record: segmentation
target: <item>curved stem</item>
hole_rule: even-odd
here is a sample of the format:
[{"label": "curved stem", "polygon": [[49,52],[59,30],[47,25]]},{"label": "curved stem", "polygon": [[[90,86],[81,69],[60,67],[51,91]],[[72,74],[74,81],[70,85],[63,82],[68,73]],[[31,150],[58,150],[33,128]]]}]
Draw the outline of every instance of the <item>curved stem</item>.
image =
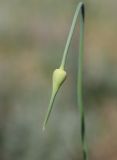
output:
[{"label": "curved stem", "polygon": [[67,40],[64,51],[61,63],[59,70],[58,74],[57,72],[55,83],[60,81],[61,82],[57,84],[60,85],[54,90],[53,88],[52,93],[52,94],[49,105],[46,117],[44,122],[43,129],[44,129],[50,116],[55,98],[56,94],[57,94],[58,90],[63,82],[63,81],[60,76],[64,77],[62,75],[64,72],[64,68],[66,61],[70,44],[72,39],[72,37],[76,24],[78,16],[80,17],[79,21],[80,23],[80,27],[79,50],[78,66],[77,81],[77,104],[79,108],[80,115],[81,137],[82,144],[83,156],[83,160],[88,160],[87,148],[86,139],[85,122],[84,108],[83,103],[83,51],[84,33],[84,23],[85,11],[84,4],[81,2],[80,2],[77,7],[76,10],[72,23],[71,27]]},{"label": "curved stem", "polygon": [[77,104],[79,108],[80,116],[81,132],[81,137],[83,153],[83,159],[86,160],[88,159],[87,148],[86,140],[85,121],[84,109],[83,102],[83,50],[84,34],[84,21],[85,11],[84,4],[81,2],[80,2],[77,7],[76,10],[72,23],[71,27],[67,40],[63,55],[62,61],[60,67],[60,68],[64,69],[64,68],[66,61],[68,53],[69,48],[72,38],[73,33],[74,31],[78,16],[80,17],[80,24],[79,22],[80,28],[80,33],[79,37],[80,35],[79,42],[79,54],[78,65],[77,82]]},{"label": "curved stem", "polygon": [[81,2],[80,2],[77,7],[76,10],[76,12],[75,12],[73,20],[71,26],[67,40],[63,54],[63,55],[60,67],[61,68],[63,69],[65,65],[68,53],[68,51],[72,38],[73,33],[74,31],[78,16],[79,16],[79,15],[81,11],[80,21],[81,23],[81,19],[82,19],[84,23],[84,14],[85,16],[84,8],[84,4]]}]

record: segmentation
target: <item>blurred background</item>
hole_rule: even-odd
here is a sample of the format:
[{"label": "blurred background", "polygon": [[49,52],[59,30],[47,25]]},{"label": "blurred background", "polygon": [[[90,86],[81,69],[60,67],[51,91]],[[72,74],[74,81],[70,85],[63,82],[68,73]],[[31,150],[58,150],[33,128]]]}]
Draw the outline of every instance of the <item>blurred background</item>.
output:
[{"label": "blurred background", "polygon": [[[78,47],[78,25],[76,28],[68,56],[66,68],[68,76],[56,99],[53,111],[45,132],[42,131],[43,120],[44,120],[51,92],[51,78],[53,70],[59,67],[66,40],[74,13],[78,0],[23,0],[0,0],[0,160],[82,160],[81,144],[80,137],[80,122],[78,109],[76,105],[76,77],[77,69]],[[84,73],[84,101],[86,118],[87,132],[87,137],[90,160],[117,160],[117,100],[117,49],[117,0],[84,0],[86,7],[85,40]]]}]

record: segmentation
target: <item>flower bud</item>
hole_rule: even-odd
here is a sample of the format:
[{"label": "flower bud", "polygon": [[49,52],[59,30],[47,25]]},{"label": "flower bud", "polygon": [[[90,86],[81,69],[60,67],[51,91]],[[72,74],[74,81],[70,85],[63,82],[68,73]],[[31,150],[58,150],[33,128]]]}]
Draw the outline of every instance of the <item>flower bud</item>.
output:
[{"label": "flower bud", "polygon": [[47,112],[44,123],[43,128],[44,131],[45,129],[45,127],[50,116],[51,110],[52,112],[53,104],[53,103],[55,99],[55,97],[60,87],[64,81],[66,77],[66,73],[63,69],[59,68],[60,69],[55,69],[55,71],[53,73],[53,84],[52,93],[50,101]]},{"label": "flower bud", "polygon": [[53,92],[56,92],[60,87],[66,78],[66,72],[62,69],[55,69],[55,71],[53,73]]}]

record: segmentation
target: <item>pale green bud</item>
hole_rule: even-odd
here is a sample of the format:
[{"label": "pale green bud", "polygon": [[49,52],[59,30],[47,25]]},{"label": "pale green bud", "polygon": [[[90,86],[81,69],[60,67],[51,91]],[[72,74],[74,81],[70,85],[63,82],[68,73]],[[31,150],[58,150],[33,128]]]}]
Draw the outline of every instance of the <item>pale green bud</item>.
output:
[{"label": "pale green bud", "polygon": [[44,131],[45,129],[45,127],[49,118],[50,114],[52,110],[54,100],[57,93],[60,87],[64,81],[66,77],[66,72],[61,68],[57,69],[56,68],[54,72],[53,73],[53,84],[52,93],[50,101],[47,112],[44,123],[43,128]]},{"label": "pale green bud", "polygon": [[56,92],[60,87],[66,78],[66,73],[63,69],[59,68],[61,69],[55,69],[55,71],[53,73],[53,92]]}]

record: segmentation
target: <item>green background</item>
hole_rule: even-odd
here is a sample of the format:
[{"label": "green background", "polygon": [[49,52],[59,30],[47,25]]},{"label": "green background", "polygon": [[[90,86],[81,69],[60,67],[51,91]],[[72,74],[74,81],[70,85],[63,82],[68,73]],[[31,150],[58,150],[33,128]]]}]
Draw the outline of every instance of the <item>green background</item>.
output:
[{"label": "green background", "polygon": [[[78,47],[78,35],[79,25],[76,28],[70,49],[66,67],[67,75],[67,79],[60,91],[55,102],[53,111],[45,132],[41,131],[51,92],[51,78],[53,70],[59,67],[61,61],[62,55],[74,12],[79,1],[75,0],[0,0],[0,160],[81,160],[82,158],[80,135],[80,124],[79,113],[76,104],[76,77],[77,69]],[[86,117],[87,138],[89,151],[90,160],[117,160],[117,128],[116,124],[117,118],[117,37],[117,0],[84,0],[86,6],[85,41],[84,72],[84,101]]]}]

